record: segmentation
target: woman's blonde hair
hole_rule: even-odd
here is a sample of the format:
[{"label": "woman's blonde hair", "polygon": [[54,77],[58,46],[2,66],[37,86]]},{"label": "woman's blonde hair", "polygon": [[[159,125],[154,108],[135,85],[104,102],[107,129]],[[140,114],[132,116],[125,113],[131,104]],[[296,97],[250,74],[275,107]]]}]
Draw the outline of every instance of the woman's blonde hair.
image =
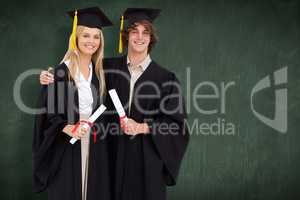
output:
[{"label": "woman's blonde hair", "polygon": [[[99,92],[101,96],[104,96],[105,94],[106,87],[105,83],[105,79],[103,67],[104,47],[104,39],[102,31],[99,28],[100,32],[100,45],[98,49],[92,56],[92,61],[95,66],[95,72],[97,77],[99,81]],[[76,76],[77,70],[79,70],[80,59],[78,51],[78,49],[73,50],[71,47],[71,38],[70,36],[69,43],[69,47],[62,61],[60,62],[62,63],[67,60],[69,60],[69,65],[68,67],[70,72],[69,76],[69,80],[72,78],[75,82],[76,85]],[[84,26],[77,26],[76,37],[76,41],[80,34],[82,34],[85,28]]]}]

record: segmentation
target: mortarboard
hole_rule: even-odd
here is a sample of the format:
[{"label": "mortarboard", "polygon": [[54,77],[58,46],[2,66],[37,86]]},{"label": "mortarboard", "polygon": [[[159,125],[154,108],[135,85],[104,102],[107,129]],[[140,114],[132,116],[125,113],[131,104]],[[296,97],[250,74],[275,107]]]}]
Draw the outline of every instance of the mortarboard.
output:
[{"label": "mortarboard", "polygon": [[128,23],[131,24],[132,24],[139,21],[146,20],[152,23],[155,19],[160,13],[161,11],[160,9],[144,8],[127,8],[124,13],[124,20],[128,20]]},{"label": "mortarboard", "polygon": [[76,33],[77,25],[88,26],[86,27],[93,28],[97,28],[101,29],[102,27],[109,26],[113,25],[111,21],[108,18],[102,11],[100,8],[96,7],[92,7],[88,8],[85,8],[77,10],[67,12],[68,15],[73,18],[73,26],[71,38],[72,44],[71,42],[71,47],[76,50]]}]

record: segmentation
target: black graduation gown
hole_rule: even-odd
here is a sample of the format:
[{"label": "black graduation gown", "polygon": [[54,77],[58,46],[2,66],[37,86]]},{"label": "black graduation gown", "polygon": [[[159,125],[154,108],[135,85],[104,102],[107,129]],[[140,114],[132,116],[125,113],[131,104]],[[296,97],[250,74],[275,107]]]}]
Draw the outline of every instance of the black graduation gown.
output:
[{"label": "black graduation gown", "polygon": [[[36,114],[35,119],[33,137],[33,184],[35,193],[47,190],[49,200],[80,200],[82,195],[81,174],[81,144],[79,140],[73,145],[69,143],[70,137],[66,134],[62,132],[63,127],[68,124],[75,124],[79,119],[78,91],[75,86],[74,81],[68,82],[68,67],[63,63],[55,68],[54,74],[55,82],[47,86],[42,86],[40,97],[38,101],[39,108],[52,104],[55,110],[42,114]],[[109,185],[107,147],[106,140],[97,139],[96,143],[93,143],[93,137],[91,137],[90,145],[87,196],[88,200],[97,200],[101,199],[106,200],[110,200],[110,194]],[[91,84],[95,85],[92,87],[93,97],[93,111],[100,106],[100,99],[98,90],[99,83],[94,69]],[[53,92],[55,98],[49,98],[48,92]],[[104,123],[100,116],[96,123]],[[97,133],[97,138],[101,137],[101,133]],[[58,91],[59,87],[64,89]]]},{"label": "black graduation gown", "polygon": [[[136,136],[132,140],[129,135],[121,134],[116,136],[114,132],[110,141],[111,167],[115,167],[115,173],[112,173],[113,183],[114,188],[113,192],[115,200],[166,200],[166,186],[175,185],[176,183],[181,161],[183,157],[188,143],[189,135],[184,122],[186,115],[183,99],[178,87],[174,87],[174,83],[180,85],[174,74],[159,66],[156,62],[152,61],[148,67],[139,78],[135,84],[130,113],[128,111],[128,106],[130,83],[129,79],[130,75],[128,70],[125,56],[121,58],[114,58],[105,60],[106,73],[108,73],[107,86],[109,90],[115,88],[125,109],[128,117],[133,119],[139,123],[147,122],[150,127],[150,134],[145,135],[141,134]],[[139,90],[137,88],[147,81],[155,83],[159,88],[161,94],[158,98],[137,99],[137,95],[153,95],[157,94],[156,90],[150,85],[144,86]],[[160,130],[159,125],[163,123],[169,125],[173,123],[179,128],[171,133],[170,130]],[[169,115],[158,107],[163,100],[166,111],[178,108],[181,109]],[[120,123],[118,118],[116,114],[110,117],[111,123]],[[112,103],[109,99],[106,103],[111,110],[115,110]],[[179,95],[179,98],[166,98],[170,95]],[[157,112],[150,113],[146,111],[154,111],[158,109]],[[163,85],[170,81],[173,84]]]}]

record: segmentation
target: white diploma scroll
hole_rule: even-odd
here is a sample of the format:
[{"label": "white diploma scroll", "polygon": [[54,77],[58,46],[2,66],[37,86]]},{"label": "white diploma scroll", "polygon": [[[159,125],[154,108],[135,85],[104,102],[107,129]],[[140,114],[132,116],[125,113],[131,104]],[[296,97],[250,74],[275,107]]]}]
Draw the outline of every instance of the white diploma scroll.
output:
[{"label": "white diploma scroll", "polygon": [[[106,110],[106,108],[102,103],[99,108],[87,119],[88,122],[93,123],[94,123],[99,116]],[[84,122],[83,127],[88,130],[90,128],[88,124],[86,122],[85,124]],[[76,138],[72,138],[70,141],[71,144],[74,144],[77,140]]]},{"label": "white diploma scroll", "polygon": [[122,105],[117,93],[115,89],[111,89],[110,91],[109,89],[109,94],[115,107],[118,114],[121,120],[124,120],[126,122],[128,118],[127,117],[123,106]]}]

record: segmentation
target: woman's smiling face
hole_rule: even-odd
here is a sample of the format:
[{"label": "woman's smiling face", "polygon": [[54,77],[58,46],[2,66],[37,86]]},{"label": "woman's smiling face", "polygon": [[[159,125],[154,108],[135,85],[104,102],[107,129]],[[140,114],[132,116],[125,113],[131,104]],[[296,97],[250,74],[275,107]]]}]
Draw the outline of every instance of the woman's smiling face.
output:
[{"label": "woman's smiling face", "polygon": [[101,36],[100,37],[100,32],[101,30],[97,28],[93,28],[85,27],[84,28],[83,32],[78,35],[77,45],[79,50],[82,54],[91,56],[97,51],[100,46]]}]

